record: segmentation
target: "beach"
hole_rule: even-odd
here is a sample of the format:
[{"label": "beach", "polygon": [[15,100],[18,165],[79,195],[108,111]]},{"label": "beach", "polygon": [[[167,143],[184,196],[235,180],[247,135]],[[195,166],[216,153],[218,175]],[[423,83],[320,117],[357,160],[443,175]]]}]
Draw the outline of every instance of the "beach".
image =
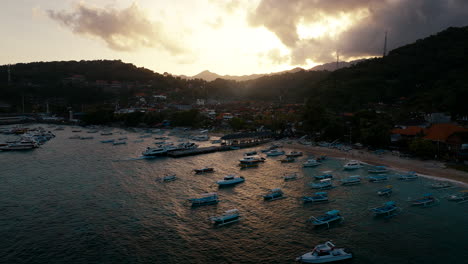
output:
[{"label": "beach", "polygon": [[450,181],[459,183],[465,186],[468,186],[468,173],[463,171],[447,168],[443,162],[432,160],[421,160],[410,158],[405,158],[393,155],[389,152],[384,154],[375,154],[365,150],[358,150],[354,149],[349,151],[342,151],[342,150],[316,146],[303,145],[296,143],[294,143],[289,145],[289,146],[306,153],[310,153],[313,155],[326,155],[331,157],[348,159],[359,160],[359,161],[373,165],[384,165],[390,167],[394,170],[401,171],[414,171],[422,176],[434,178],[434,177],[446,179]]}]

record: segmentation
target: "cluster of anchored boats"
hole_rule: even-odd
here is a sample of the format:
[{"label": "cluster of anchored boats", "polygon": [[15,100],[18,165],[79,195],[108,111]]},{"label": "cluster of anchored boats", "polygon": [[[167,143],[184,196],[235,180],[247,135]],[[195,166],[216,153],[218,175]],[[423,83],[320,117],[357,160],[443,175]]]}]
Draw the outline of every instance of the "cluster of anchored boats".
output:
[{"label": "cluster of anchored boats", "polygon": [[20,128],[5,130],[1,133],[8,134],[12,134],[21,135],[20,139],[16,140],[8,141],[4,143],[0,143],[0,151],[18,151],[31,150],[37,148],[56,136],[50,131],[46,131],[43,127],[31,128],[33,129],[26,128],[18,129]]}]

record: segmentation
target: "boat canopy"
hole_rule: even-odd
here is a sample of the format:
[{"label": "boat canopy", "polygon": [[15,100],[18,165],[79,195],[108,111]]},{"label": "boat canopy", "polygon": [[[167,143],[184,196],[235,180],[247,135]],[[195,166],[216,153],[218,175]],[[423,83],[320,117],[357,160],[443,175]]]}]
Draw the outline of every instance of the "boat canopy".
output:
[{"label": "boat canopy", "polygon": [[339,210],[332,210],[330,211],[329,211],[325,214],[331,215],[335,215],[339,214]]}]

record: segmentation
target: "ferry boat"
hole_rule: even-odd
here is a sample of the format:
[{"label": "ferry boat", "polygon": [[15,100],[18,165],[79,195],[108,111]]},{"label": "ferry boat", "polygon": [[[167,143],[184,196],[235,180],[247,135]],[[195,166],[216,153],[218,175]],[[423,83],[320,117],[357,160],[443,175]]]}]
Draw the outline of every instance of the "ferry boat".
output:
[{"label": "ferry boat", "polygon": [[329,228],[331,223],[340,222],[344,221],[343,220],[343,217],[339,214],[339,210],[332,210],[325,213],[326,214],[317,217],[311,216],[308,221],[312,223],[314,226],[318,226],[327,225],[328,229]]},{"label": "ferry boat", "polygon": [[391,217],[396,215],[398,210],[400,210],[400,208],[395,205],[397,204],[393,201],[388,201],[382,206],[371,209],[375,216],[380,216]]},{"label": "ferry boat", "polygon": [[207,173],[214,172],[214,168],[210,167],[206,167],[204,168],[198,169],[194,169],[195,173],[198,174]]},{"label": "ferry boat", "polygon": [[303,163],[303,167],[315,167],[320,165],[322,164],[315,159],[308,159],[307,161]]},{"label": "ferry boat", "polygon": [[263,195],[264,200],[269,201],[271,201],[284,198],[284,194],[282,190],[280,188],[276,188],[271,190],[267,194]]},{"label": "ferry boat", "polygon": [[241,176],[239,177],[235,177],[235,175],[228,175],[224,177],[223,180],[220,180],[216,182],[219,186],[219,187],[223,187],[230,186],[241,183],[245,181],[245,178]]},{"label": "ferry boat", "polygon": [[292,151],[289,153],[285,155],[288,157],[299,157],[303,155],[303,152],[297,151]]},{"label": "ferry boat", "polygon": [[385,173],[389,172],[388,168],[385,166],[375,166],[372,168],[368,169],[368,173],[376,173],[378,174]]},{"label": "ferry boat", "polygon": [[219,201],[219,199],[217,193],[203,193],[200,198],[195,198],[189,199],[189,202],[191,202],[193,207],[207,205],[217,204]]},{"label": "ferry boat", "polygon": [[468,202],[468,190],[463,190],[455,194],[450,195],[448,198],[449,201],[455,201],[459,203]]},{"label": "ferry boat", "polygon": [[331,262],[340,261],[352,258],[352,254],[348,252],[343,248],[338,248],[331,242],[329,241],[324,244],[320,244],[315,247],[312,252],[309,252],[295,259],[297,262],[308,263],[327,263]]},{"label": "ferry boat", "polygon": [[297,172],[292,172],[294,173],[285,174],[283,177],[284,181],[288,181],[295,180],[298,178]]},{"label": "ferry boat", "polygon": [[267,156],[277,156],[284,155],[285,153],[285,152],[281,150],[280,150],[275,149],[271,150],[267,152],[266,153]]},{"label": "ferry boat", "polygon": [[374,175],[376,176],[371,176],[368,178],[369,182],[373,182],[376,183],[381,182],[388,181],[388,176],[386,175]]},{"label": "ferry boat", "polygon": [[389,185],[384,188],[377,190],[377,195],[382,196],[387,195],[385,196],[389,196],[393,191],[393,186]]},{"label": "ferry boat", "polygon": [[302,199],[304,203],[312,203],[327,202],[329,201],[328,194],[327,192],[317,192],[312,196],[303,196]]},{"label": "ferry boat", "polygon": [[331,179],[323,179],[322,181],[321,179],[319,183],[314,183],[310,184],[311,188],[315,189],[319,189],[323,190],[335,188],[334,187],[332,184],[332,183]]},{"label": "ferry boat", "polygon": [[355,160],[352,160],[350,161],[346,164],[344,166],[344,170],[353,170],[358,169],[363,167],[360,162]]},{"label": "ferry boat", "polygon": [[162,147],[154,148],[146,147],[148,148],[144,151],[142,153],[143,156],[161,156],[167,154],[167,149]]},{"label": "ferry boat", "polygon": [[209,218],[214,225],[218,227],[234,223],[239,221],[240,219],[240,215],[238,210],[236,209],[232,209],[224,212],[224,214],[220,216],[216,216],[212,217]]},{"label": "ferry boat", "polygon": [[416,172],[410,172],[403,174],[399,175],[399,180],[406,181],[414,180],[418,178],[418,174],[417,176]]},{"label": "ferry boat", "polygon": [[433,205],[434,205],[439,201],[430,193],[426,193],[422,198],[418,198],[418,199],[412,201],[412,205],[415,206],[420,206],[425,207]]},{"label": "ferry boat", "polygon": [[350,176],[341,180],[341,184],[345,186],[349,185],[353,185],[360,184],[361,182],[361,177],[358,175],[352,175],[354,176]]}]

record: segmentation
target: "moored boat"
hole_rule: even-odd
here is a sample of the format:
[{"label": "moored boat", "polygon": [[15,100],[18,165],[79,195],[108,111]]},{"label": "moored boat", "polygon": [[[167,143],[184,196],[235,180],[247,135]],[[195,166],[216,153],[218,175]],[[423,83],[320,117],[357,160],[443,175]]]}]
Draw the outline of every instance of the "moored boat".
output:
[{"label": "moored boat", "polygon": [[304,263],[327,263],[331,262],[340,261],[352,258],[352,253],[347,252],[345,248],[338,248],[332,243],[329,241],[325,243],[317,245],[312,252],[309,252],[297,258],[296,257],[296,261]]},{"label": "moored boat", "polygon": [[410,202],[414,206],[418,206],[425,207],[434,205],[439,201],[430,193],[426,193],[428,194],[424,194],[423,197],[419,198]]},{"label": "moored boat", "polygon": [[297,172],[294,172],[286,174],[283,176],[283,178],[286,182],[287,181],[296,180],[298,177]]},{"label": "moored boat", "polygon": [[375,166],[372,168],[368,169],[368,173],[377,173],[377,174],[381,173],[385,173],[389,172],[388,168],[385,166]]},{"label": "moored boat", "polygon": [[363,167],[360,162],[355,160],[352,160],[350,161],[343,166],[344,170],[353,170],[358,169]]},{"label": "moored boat", "polygon": [[303,163],[303,167],[315,167],[320,165],[322,164],[315,159],[308,159],[307,161]]},{"label": "moored boat", "polygon": [[162,181],[164,182],[168,182],[173,181],[177,179],[176,174],[168,174],[170,175],[166,175],[161,178]]},{"label": "moored boat", "polygon": [[399,180],[407,181],[412,180],[414,180],[418,178],[418,174],[417,176],[416,172],[410,172],[403,174],[399,175]]},{"label": "moored boat", "polygon": [[127,142],[123,140],[118,140],[120,141],[115,141],[111,144],[116,145],[122,145],[127,144]]},{"label": "moored boat", "polygon": [[148,148],[144,151],[142,153],[143,156],[161,156],[167,154],[167,149],[162,147],[154,148],[146,147]]},{"label": "moored boat", "polygon": [[219,202],[219,199],[217,193],[205,193],[200,195],[202,196],[199,198],[193,198],[189,199],[189,202],[191,202],[193,207],[198,206],[215,204]]},{"label": "moored boat", "polygon": [[463,190],[459,192],[451,195],[448,198],[449,201],[455,201],[459,203],[468,202],[468,190]]},{"label": "moored boat", "polygon": [[395,202],[393,201],[388,201],[382,206],[371,209],[375,216],[380,216],[391,217],[396,215],[400,209],[401,208],[397,207]]},{"label": "moored boat", "polygon": [[214,168],[210,167],[206,167],[204,168],[198,169],[194,169],[195,173],[198,174],[213,172],[214,172]]},{"label": "moored boat", "polygon": [[112,139],[108,139],[110,140],[102,140],[99,142],[104,143],[112,143],[116,140]]},{"label": "moored boat", "polygon": [[299,151],[292,151],[289,153],[285,155],[288,157],[299,157],[303,155],[303,153]]},{"label": "moored boat", "polygon": [[238,161],[242,164],[246,164],[257,163],[264,162],[265,160],[265,158],[254,155],[255,156],[246,156]]},{"label": "moored boat", "polygon": [[225,225],[237,222],[240,220],[240,215],[238,210],[236,209],[233,209],[225,211],[223,215],[219,216],[210,217],[209,220],[211,220],[214,225],[219,227]]},{"label": "moored boat", "polygon": [[264,200],[269,201],[271,201],[279,199],[284,198],[284,194],[282,190],[280,188],[277,188],[270,190],[267,194],[263,195]]},{"label": "moored boat", "polygon": [[217,183],[219,187],[225,187],[230,186],[241,183],[245,181],[245,178],[241,176],[239,177],[234,176],[236,175],[226,175],[223,179],[216,182]]},{"label": "moored boat", "polygon": [[335,188],[334,187],[332,183],[331,179],[323,179],[322,181],[321,179],[319,183],[314,183],[310,184],[310,187],[314,189],[318,189],[323,190]]},{"label": "moored boat", "polygon": [[280,162],[285,163],[291,163],[295,161],[295,158],[290,156],[288,157],[287,157],[283,159],[280,160]]},{"label": "moored boat", "polygon": [[361,177],[358,175],[352,175],[354,176],[350,176],[341,180],[341,184],[344,185],[353,185],[360,184],[361,182]]},{"label": "moored boat", "polygon": [[323,174],[319,175],[315,175],[314,177],[316,180],[331,179],[333,178],[333,174],[332,176],[331,171],[323,171]]},{"label": "moored boat", "polygon": [[373,182],[376,183],[381,182],[388,181],[388,176],[386,175],[373,175],[375,176],[371,176],[368,178],[369,182]]},{"label": "moored boat", "polygon": [[389,185],[384,188],[377,190],[377,194],[380,196],[384,196],[385,195],[389,196],[393,191],[393,186]]},{"label": "moored boat", "polygon": [[312,196],[303,196],[302,199],[304,203],[314,203],[323,202],[327,202],[329,201],[328,194],[327,192],[317,192]]},{"label": "moored boat", "polygon": [[252,151],[244,153],[244,156],[252,156],[257,155],[257,152],[255,151]]},{"label": "moored boat", "polygon": [[266,153],[267,156],[277,156],[284,155],[285,153],[285,152],[281,150],[280,150],[275,149],[271,150],[267,152]]},{"label": "moored boat", "polygon": [[431,188],[436,189],[443,189],[452,187],[452,185],[450,183],[446,182],[437,182],[432,184],[431,183]]},{"label": "moored boat", "polygon": [[308,221],[312,223],[315,226],[320,226],[325,225],[329,228],[331,223],[339,222],[343,221],[344,218],[341,216],[339,210],[331,210],[322,215],[317,217],[311,216]]}]

